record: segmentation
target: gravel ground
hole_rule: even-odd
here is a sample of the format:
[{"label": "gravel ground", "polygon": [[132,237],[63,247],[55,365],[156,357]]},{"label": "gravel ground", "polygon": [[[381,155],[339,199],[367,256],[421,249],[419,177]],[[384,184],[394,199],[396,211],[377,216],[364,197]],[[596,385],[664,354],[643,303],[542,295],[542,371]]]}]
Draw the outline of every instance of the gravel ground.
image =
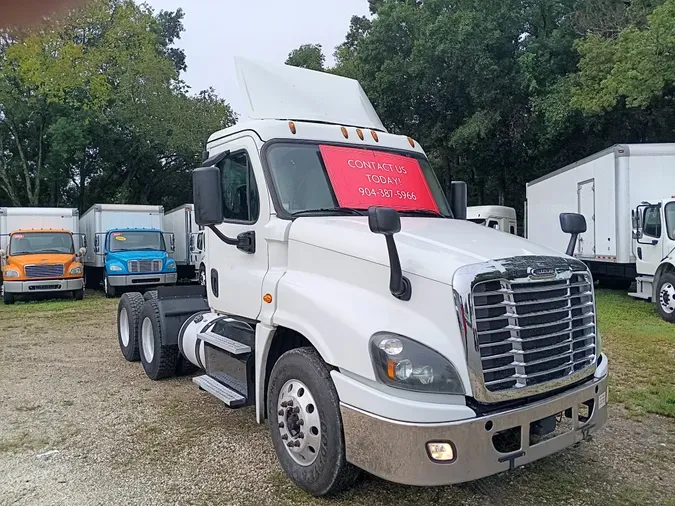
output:
[{"label": "gravel ground", "polygon": [[[189,377],[153,383],[145,377],[140,365],[123,361],[116,342],[116,302],[90,295],[82,302],[56,301],[0,308],[0,504],[43,505],[141,505],[228,505],[345,504],[354,505],[464,504],[468,505],[613,504],[675,504],[675,422],[655,415],[631,419],[622,407],[610,404],[610,421],[593,440],[510,473],[459,486],[422,489],[391,484],[365,475],[352,490],[329,500],[314,499],[293,486],[280,470],[265,426],[256,425],[252,408],[230,410],[205,392],[199,392]],[[391,457],[405,459],[405,454]]]}]

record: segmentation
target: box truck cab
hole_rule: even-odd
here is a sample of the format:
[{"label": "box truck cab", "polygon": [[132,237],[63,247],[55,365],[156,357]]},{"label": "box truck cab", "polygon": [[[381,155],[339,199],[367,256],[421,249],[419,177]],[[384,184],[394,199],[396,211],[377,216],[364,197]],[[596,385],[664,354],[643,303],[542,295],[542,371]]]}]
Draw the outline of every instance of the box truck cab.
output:
[{"label": "box truck cab", "polygon": [[672,198],[654,202],[645,202],[639,205],[632,213],[633,221],[633,252],[636,259],[637,276],[636,281],[637,292],[630,294],[635,297],[654,301],[660,316],[665,320],[675,324],[675,195]]},{"label": "box truck cab", "polygon": [[[463,482],[513,469],[584,440],[606,422],[607,361],[597,333],[592,278],[583,262],[514,236],[466,222],[466,185],[455,181],[448,201],[420,144],[412,138],[388,133],[356,80],[280,65],[266,65],[237,59],[237,69],[252,119],[211,135],[207,145],[209,158],[192,174],[196,222],[206,228],[208,266],[206,290],[199,286],[164,287],[145,301],[140,293],[123,294],[118,307],[118,343],[126,360],[140,360],[148,377],[157,380],[196,369],[204,371],[192,381],[231,408],[254,406],[258,423],[268,423],[272,444],[284,471],[297,485],[315,495],[327,495],[352,484],[360,468],[387,480],[412,485],[438,485]],[[574,221],[567,232],[580,232]]]},{"label": "box truck cab", "polygon": [[164,212],[162,206],[114,204],[96,204],[83,215],[80,221],[81,228],[93,246],[85,259],[85,272],[88,284],[93,287],[102,285],[107,297],[114,297],[117,292],[133,287],[143,289],[176,283],[177,279],[176,263],[168,254],[174,250],[174,235],[163,231],[163,218]]},{"label": "box truck cab", "polygon": [[78,233],[78,214],[76,209],[42,208],[0,208],[0,260],[2,264],[3,298],[5,304],[12,304],[19,298],[29,298],[38,294],[53,293],[70,293],[77,301],[84,297],[83,267],[81,260],[85,250],[85,243]]},{"label": "box truck cab", "polygon": [[515,235],[517,234],[517,221],[516,212],[514,208],[503,206],[496,206],[489,205],[485,206],[469,206],[467,212],[467,219],[474,223]]}]

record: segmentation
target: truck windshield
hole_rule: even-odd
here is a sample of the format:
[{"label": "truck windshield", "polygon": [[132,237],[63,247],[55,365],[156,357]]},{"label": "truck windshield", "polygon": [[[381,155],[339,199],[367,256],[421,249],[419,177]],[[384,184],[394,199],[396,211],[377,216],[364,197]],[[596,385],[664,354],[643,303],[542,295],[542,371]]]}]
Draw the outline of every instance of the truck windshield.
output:
[{"label": "truck windshield", "polygon": [[667,225],[668,235],[671,240],[675,240],[675,202],[669,202],[665,207],[666,227]]},{"label": "truck windshield", "polygon": [[62,232],[24,232],[12,234],[10,240],[10,255],[20,255],[50,253],[74,254],[74,247],[72,237],[70,233]]},{"label": "truck windshield", "polygon": [[118,231],[110,233],[110,244],[109,248],[111,252],[148,250],[157,251],[166,251],[165,241],[162,233],[155,231]]},{"label": "truck windshield", "polygon": [[404,215],[452,217],[450,207],[430,164],[423,156],[414,154],[348,147],[301,143],[278,143],[271,146],[267,153],[267,160],[278,200],[285,211],[291,215],[306,214],[310,212],[346,215],[364,213],[371,206],[383,206],[395,208]]}]

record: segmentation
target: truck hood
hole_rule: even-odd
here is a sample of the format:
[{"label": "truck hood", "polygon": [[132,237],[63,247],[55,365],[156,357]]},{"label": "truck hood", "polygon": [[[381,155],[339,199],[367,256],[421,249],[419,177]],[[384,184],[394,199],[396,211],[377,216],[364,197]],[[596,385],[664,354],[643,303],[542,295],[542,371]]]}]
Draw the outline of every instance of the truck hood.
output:
[{"label": "truck hood", "polygon": [[10,264],[13,265],[23,267],[27,265],[42,264],[63,264],[68,265],[75,260],[76,256],[73,254],[45,253],[37,254],[15,255],[10,257]]},{"label": "truck hood", "polygon": [[[394,236],[397,245],[403,271],[451,285],[455,271],[462,266],[484,262],[493,259],[501,259],[518,256],[565,256],[558,252],[519,237],[466,221],[449,219],[414,217],[401,217],[401,232]],[[302,243],[388,266],[389,261],[384,237],[370,232],[367,217],[349,216],[345,217],[302,217],[294,221],[289,234],[289,241]]]}]

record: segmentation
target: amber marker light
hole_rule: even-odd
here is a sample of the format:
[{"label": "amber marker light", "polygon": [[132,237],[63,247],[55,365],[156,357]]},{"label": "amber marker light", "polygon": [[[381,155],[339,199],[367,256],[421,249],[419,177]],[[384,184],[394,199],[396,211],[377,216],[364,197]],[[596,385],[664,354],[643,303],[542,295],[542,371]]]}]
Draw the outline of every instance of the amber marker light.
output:
[{"label": "amber marker light", "polygon": [[341,127],[341,129],[343,136],[347,139],[349,135],[347,129],[345,127]]},{"label": "amber marker light", "polygon": [[263,296],[263,298],[264,302],[269,304],[272,302],[273,298],[271,294],[268,293]]},{"label": "amber marker light", "polygon": [[358,136],[361,140],[364,140],[364,135],[361,129],[356,129],[356,132]]},{"label": "amber marker light", "polygon": [[414,138],[408,137],[408,141],[411,146],[411,147],[415,147],[415,141],[412,139]]},{"label": "amber marker light", "polygon": [[289,128],[292,134],[296,134],[296,127],[294,122],[293,121],[289,121],[288,126],[289,124]]},{"label": "amber marker light", "polygon": [[373,131],[371,131],[371,134],[373,138],[376,142],[379,142],[379,138],[377,132]]}]

